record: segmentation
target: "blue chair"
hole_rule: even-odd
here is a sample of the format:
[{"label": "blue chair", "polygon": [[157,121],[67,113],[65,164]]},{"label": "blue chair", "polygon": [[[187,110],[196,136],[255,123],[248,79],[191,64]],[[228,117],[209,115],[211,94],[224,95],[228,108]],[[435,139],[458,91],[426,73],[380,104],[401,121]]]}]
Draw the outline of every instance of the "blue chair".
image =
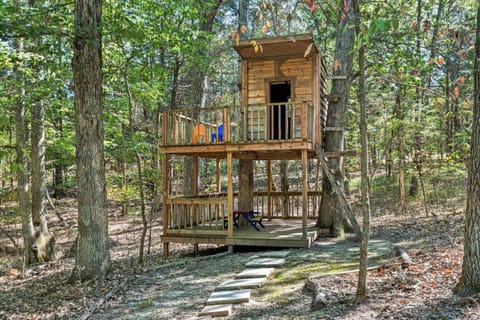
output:
[{"label": "blue chair", "polygon": [[[211,141],[214,142],[223,142],[223,124],[220,124],[217,129],[217,132],[214,132],[211,135]],[[217,134],[218,132],[218,141],[217,138]]]}]

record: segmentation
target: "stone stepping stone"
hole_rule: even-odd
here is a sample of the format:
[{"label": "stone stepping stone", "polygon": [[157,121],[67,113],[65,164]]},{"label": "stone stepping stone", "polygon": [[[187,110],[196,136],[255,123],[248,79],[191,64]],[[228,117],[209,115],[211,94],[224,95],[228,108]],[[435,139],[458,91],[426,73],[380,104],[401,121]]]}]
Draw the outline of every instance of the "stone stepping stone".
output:
[{"label": "stone stepping stone", "polygon": [[206,304],[209,305],[227,304],[236,303],[248,302],[250,299],[250,289],[245,289],[243,290],[220,291],[213,292],[207,300]]},{"label": "stone stepping stone", "polygon": [[253,268],[251,269],[246,269],[235,276],[235,278],[239,279],[252,278],[268,278],[274,270],[274,268]]},{"label": "stone stepping stone", "polygon": [[273,267],[280,266],[284,264],[286,260],[283,258],[257,258],[249,261],[246,265],[246,267]]},{"label": "stone stepping stone", "polygon": [[216,291],[246,289],[260,288],[259,287],[268,279],[266,278],[251,278],[247,279],[239,279],[229,280],[225,281],[215,288],[215,292]]},{"label": "stone stepping stone", "polygon": [[208,305],[206,306],[200,311],[199,316],[202,317],[223,317],[230,316],[232,312],[233,306],[232,304],[223,304],[221,305]]},{"label": "stone stepping stone", "polygon": [[267,258],[286,258],[290,253],[290,251],[271,251],[264,253],[260,255],[260,257]]}]

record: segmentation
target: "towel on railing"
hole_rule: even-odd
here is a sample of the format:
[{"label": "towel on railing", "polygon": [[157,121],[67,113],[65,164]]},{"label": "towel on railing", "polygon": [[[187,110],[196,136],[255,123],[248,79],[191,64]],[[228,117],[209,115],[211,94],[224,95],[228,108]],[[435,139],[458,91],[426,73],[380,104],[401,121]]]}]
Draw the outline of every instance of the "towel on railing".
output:
[{"label": "towel on railing", "polygon": [[206,143],[207,141],[207,137],[205,133],[205,128],[203,124],[199,124],[194,127],[193,136],[193,143],[196,144],[199,142],[202,143]]}]

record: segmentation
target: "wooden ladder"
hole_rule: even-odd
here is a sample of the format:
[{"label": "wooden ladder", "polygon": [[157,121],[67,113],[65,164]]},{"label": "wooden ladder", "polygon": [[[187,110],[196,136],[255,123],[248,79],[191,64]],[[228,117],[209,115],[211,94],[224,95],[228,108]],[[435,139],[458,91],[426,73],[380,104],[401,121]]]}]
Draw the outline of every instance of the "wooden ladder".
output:
[{"label": "wooden ladder", "polygon": [[315,148],[316,155],[320,161],[323,171],[329,180],[333,190],[338,198],[339,204],[342,209],[346,215],[348,219],[351,224],[354,231],[357,236],[360,237],[362,232],[360,227],[352,210],[346,199],[346,197],[343,191],[340,187],[337,181],[335,181],[333,174],[328,164],[328,160],[324,152],[318,143]]}]

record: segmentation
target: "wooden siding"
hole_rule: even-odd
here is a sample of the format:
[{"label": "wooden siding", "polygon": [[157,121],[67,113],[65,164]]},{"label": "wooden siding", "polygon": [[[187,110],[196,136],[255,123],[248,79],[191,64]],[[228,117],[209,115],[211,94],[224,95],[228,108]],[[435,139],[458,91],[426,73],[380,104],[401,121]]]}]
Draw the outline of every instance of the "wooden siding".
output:
[{"label": "wooden siding", "polygon": [[[312,97],[314,90],[312,78],[313,58],[293,57],[288,58],[282,57],[268,60],[264,59],[250,60],[244,61],[247,67],[242,70],[248,74],[241,77],[248,82],[242,87],[247,91],[242,94],[247,98],[248,109],[245,118],[248,124],[246,129],[250,136],[247,138],[252,138],[256,140],[266,140],[270,138],[267,136],[269,121],[268,116],[269,114],[268,109],[258,107],[258,105],[267,103],[269,100],[269,83],[275,81],[290,81],[294,91],[293,101],[297,102],[312,101]],[[296,114],[300,114],[302,110],[301,104],[296,104],[295,109],[288,111]],[[295,117],[294,123],[292,123],[292,128],[299,128],[301,124],[299,117]],[[294,132],[290,136],[301,136]]]},{"label": "wooden siding", "polygon": [[295,79],[294,98],[291,100],[299,102],[312,100],[313,87],[312,82],[312,59],[308,58],[287,58],[267,60],[253,60],[245,61],[247,64],[247,77],[245,77],[248,82],[246,86],[247,92],[248,105],[262,104],[268,102],[267,89],[268,82],[277,79]]}]

